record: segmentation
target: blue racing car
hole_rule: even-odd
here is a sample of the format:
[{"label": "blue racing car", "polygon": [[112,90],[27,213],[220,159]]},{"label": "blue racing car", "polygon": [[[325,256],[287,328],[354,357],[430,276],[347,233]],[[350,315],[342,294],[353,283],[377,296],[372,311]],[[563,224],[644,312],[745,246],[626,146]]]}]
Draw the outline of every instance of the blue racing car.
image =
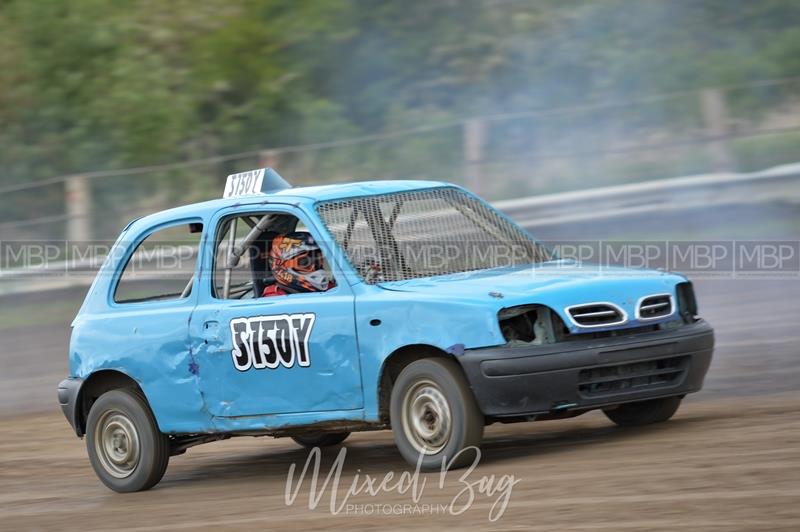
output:
[{"label": "blue racing car", "polygon": [[172,209],[131,221],[112,248],[73,323],[69,357],[69,377],[57,386],[60,406],[79,438],[85,436],[91,464],[104,485],[119,492],[145,490],[161,480],[170,458],[197,444],[243,435],[290,437],[306,447],[339,445],[351,432],[392,428],[401,456],[425,470],[461,466],[473,460],[468,451],[481,442],[485,424],[563,418],[601,408],[614,423],[625,426],[667,421],[686,394],[700,390],[713,352],[713,330],[698,315],[692,284],[680,275],[656,271],[603,268],[560,259],[507,217],[465,189],[444,182],[388,181],[292,188],[271,168],[229,175],[222,199]]}]

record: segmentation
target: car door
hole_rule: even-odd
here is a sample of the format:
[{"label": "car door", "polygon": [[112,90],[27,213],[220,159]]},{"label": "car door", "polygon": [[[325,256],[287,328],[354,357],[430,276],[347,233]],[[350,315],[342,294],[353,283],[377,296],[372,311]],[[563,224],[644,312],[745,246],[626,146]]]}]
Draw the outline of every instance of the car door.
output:
[{"label": "car door", "polygon": [[[354,295],[343,278],[327,292],[303,293],[270,297],[255,297],[254,292],[239,300],[233,291],[227,299],[219,289],[218,283],[232,232],[237,244],[251,228],[240,222],[231,230],[231,217],[247,215],[254,221],[269,213],[292,215],[317,238],[317,232],[304,213],[294,207],[270,205],[269,209],[240,208],[219,213],[211,221],[210,239],[203,254],[204,270],[210,274],[203,276],[199,299],[190,327],[198,368],[198,382],[209,412],[214,416],[231,417],[359,409],[364,407],[354,319]],[[331,256],[324,242],[319,242],[325,256]]]}]

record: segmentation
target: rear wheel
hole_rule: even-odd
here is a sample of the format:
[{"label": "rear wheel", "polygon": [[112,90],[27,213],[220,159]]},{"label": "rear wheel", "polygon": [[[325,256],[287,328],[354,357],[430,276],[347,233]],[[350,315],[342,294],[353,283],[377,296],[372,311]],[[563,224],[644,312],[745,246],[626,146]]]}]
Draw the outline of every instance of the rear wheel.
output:
[{"label": "rear wheel", "polygon": [[431,358],[416,361],[405,367],[396,380],[391,394],[390,415],[395,441],[400,452],[407,462],[415,466],[421,458],[421,470],[438,470],[444,461],[451,467],[463,467],[475,459],[474,453],[468,451],[462,452],[469,447],[478,447],[482,440],[484,420],[460,368],[453,360]]},{"label": "rear wheel", "polygon": [[104,393],[91,407],[87,420],[86,443],[91,464],[100,480],[109,488],[118,492],[131,492],[147,490],[159,482],[165,473],[168,464],[170,453],[168,437],[160,432],[145,399],[137,392],[127,389],[119,389]]},{"label": "rear wheel", "polygon": [[338,432],[336,433],[311,433],[296,435],[291,437],[294,441],[300,445],[308,448],[319,447],[325,447],[337,445],[343,442],[350,434],[350,432]]},{"label": "rear wheel", "polygon": [[625,427],[646,425],[665,421],[671,418],[678,409],[683,397],[677,396],[645,401],[623,404],[613,409],[604,410],[604,414],[617,425]]}]

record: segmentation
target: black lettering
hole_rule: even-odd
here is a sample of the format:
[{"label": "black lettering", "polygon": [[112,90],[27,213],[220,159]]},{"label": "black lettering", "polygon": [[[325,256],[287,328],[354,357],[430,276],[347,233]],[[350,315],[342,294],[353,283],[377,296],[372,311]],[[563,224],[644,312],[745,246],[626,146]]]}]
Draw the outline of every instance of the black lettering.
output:
[{"label": "black lettering", "polygon": [[240,371],[245,371],[251,368],[260,369],[274,369],[281,365],[290,369],[296,364],[301,367],[310,367],[310,352],[309,345],[311,333],[315,319],[315,313],[235,318],[230,323],[232,338],[232,354],[234,366]]},{"label": "black lettering", "polygon": [[296,332],[298,365],[305,367],[310,366],[310,362],[308,354],[308,343],[310,335],[311,327],[313,324],[315,316],[312,314],[307,314],[305,315],[295,316],[292,320],[294,328]]},{"label": "black lettering", "polygon": [[271,369],[278,367],[278,355],[274,339],[276,334],[276,329],[274,320],[270,319],[263,322],[266,324],[267,333],[264,337],[262,347],[262,349],[265,354],[266,366]]},{"label": "black lettering", "polygon": [[254,325],[254,333],[257,326],[257,334],[253,334],[253,365],[257,370],[266,367],[266,362],[262,347],[263,346],[264,322],[260,320]]},{"label": "black lettering", "polygon": [[232,353],[234,365],[238,371],[245,371],[251,367],[251,362],[245,339],[247,335],[248,325],[248,321],[232,321],[231,326],[233,341],[233,348]]},{"label": "black lettering", "polygon": [[286,368],[293,366],[294,362],[294,354],[292,349],[291,330],[289,320],[277,319],[276,326],[278,330],[277,341],[278,352],[281,358],[282,363]]}]

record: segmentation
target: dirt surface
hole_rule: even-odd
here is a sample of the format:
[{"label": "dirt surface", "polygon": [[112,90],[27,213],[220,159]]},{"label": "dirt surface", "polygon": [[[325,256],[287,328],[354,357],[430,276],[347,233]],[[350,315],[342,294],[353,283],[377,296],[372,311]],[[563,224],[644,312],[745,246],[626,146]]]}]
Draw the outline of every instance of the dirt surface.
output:
[{"label": "dirt surface", "polygon": [[[597,412],[566,421],[488,427],[480,467],[466,475],[466,482],[474,483],[487,476],[515,476],[506,510],[494,525],[507,529],[544,530],[672,530],[686,525],[693,530],[796,530],[800,523],[800,394],[784,394],[757,401],[735,400],[687,401],[672,421],[643,429],[618,429]],[[304,464],[308,454],[288,439],[242,438],[197,447],[174,459],[161,485],[146,493],[116,495],[99,484],[90,468],[82,442],[70,436],[58,414],[3,419],[0,446],[0,529],[13,530],[56,528],[74,530],[274,529],[435,528],[481,529],[487,527],[492,506],[507,490],[480,494],[476,485],[473,505],[460,515],[450,515],[450,504],[464,487],[461,470],[448,473],[443,490],[439,488],[439,473],[420,475],[425,484],[415,507],[412,493],[382,492],[374,496],[363,493],[345,499],[354,477],[382,479],[387,472],[414,471],[399,458],[389,432],[356,434],[346,444],[347,452],[335,502],[343,508],[337,515],[330,510],[332,485],[323,493],[318,508],[309,510],[310,477],[306,477],[292,506],[287,506],[284,495],[290,463]],[[323,453],[320,484],[331,470],[338,449]],[[458,511],[466,498],[464,492],[452,510]],[[434,505],[435,513],[424,505]]]},{"label": "dirt surface", "polygon": [[[494,479],[494,493],[481,492],[475,483],[472,506],[457,516],[467,494],[460,472],[450,472],[440,490],[438,474],[421,474],[419,483],[426,482],[416,503],[411,491],[379,490],[373,497],[363,492],[347,498],[347,491],[355,479],[360,487],[367,478],[380,482],[388,472],[394,472],[393,487],[402,472],[414,473],[398,455],[389,432],[356,434],[349,439],[335,502],[342,510],[331,512],[332,479],[315,509],[309,509],[310,478],[306,478],[293,504],[286,505],[285,492],[290,464],[304,465],[308,453],[287,439],[243,438],[196,447],[173,459],[163,481],[150,492],[118,496],[101,485],[89,465],[83,442],[72,435],[55,402],[55,385],[65,375],[71,305],[78,306],[83,290],[0,300],[0,314],[33,316],[31,321],[0,319],[0,530],[65,529],[69,530],[282,529],[463,529],[586,530],[784,530],[800,530],[800,347],[800,279],[780,280],[702,280],[696,283],[701,312],[717,330],[717,350],[703,391],[688,398],[672,422],[634,430],[617,429],[597,411],[572,420],[487,427],[481,465],[466,476],[466,483]],[[493,507],[514,480],[505,511],[496,523],[488,522]],[[339,451],[333,448],[323,454],[318,493]]]}]

